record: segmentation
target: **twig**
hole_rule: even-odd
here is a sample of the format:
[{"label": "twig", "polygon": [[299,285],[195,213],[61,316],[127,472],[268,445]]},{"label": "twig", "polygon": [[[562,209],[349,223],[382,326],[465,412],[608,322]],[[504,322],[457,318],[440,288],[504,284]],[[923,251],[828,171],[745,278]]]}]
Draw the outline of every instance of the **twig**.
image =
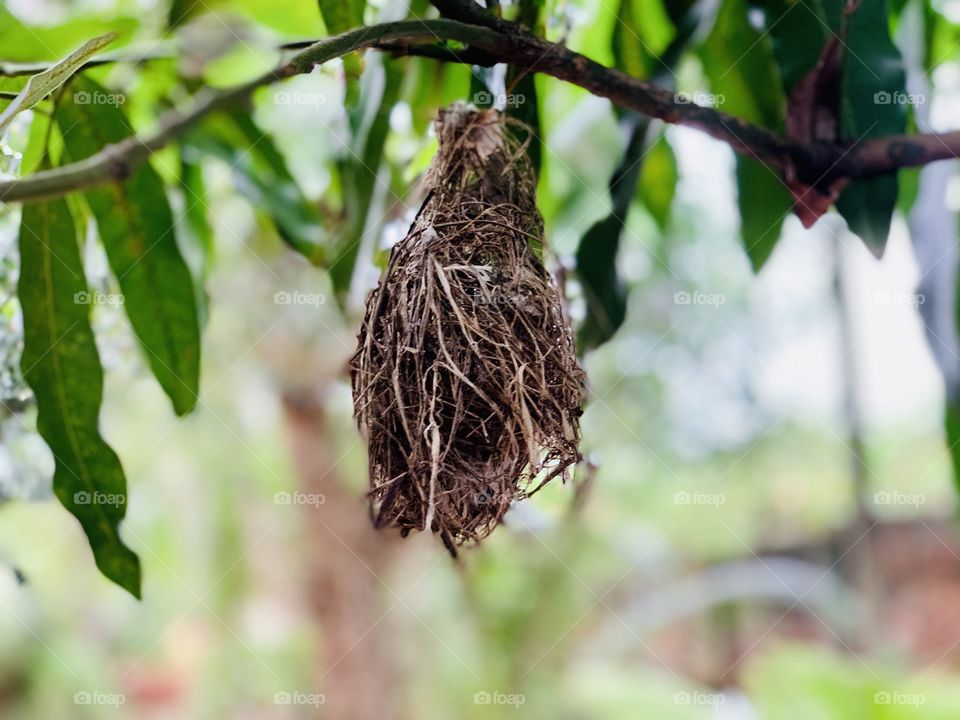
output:
[{"label": "twig", "polygon": [[481,25],[446,19],[400,21],[360,28],[316,42],[274,70],[240,87],[203,96],[185,114],[172,111],[161,117],[158,130],[146,138],[132,137],[81,161],[16,180],[0,182],[0,202],[27,201],[56,196],[104,182],[122,180],[151,154],[201,120],[206,114],[243,102],[258,88],[299,73],[309,72],[314,66],[359,49],[388,45],[393,51],[435,45],[438,40],[462,43],[472,49],[466,55],[452,49],[444,60],[471,61],[476,51],[529,70],[540,72],[577,85],[616,104],[671,123],[698,129],[744,153],[811,185],[825,186],[838,177],[863,178],[960,155],[960,132],[878,138],[851,145],[821,142],[799,143],[715,109],[694,105],[675,93],[601,65],[577,53],[533,35],[515,25],[486,14],[477,6],[480,18],[455,1],[461,15]]}]

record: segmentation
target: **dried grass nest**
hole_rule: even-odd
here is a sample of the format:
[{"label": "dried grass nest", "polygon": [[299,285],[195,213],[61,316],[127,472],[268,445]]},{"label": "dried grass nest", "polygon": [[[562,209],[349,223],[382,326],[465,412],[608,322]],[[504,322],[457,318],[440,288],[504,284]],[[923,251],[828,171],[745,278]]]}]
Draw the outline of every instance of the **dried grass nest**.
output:
[{"label": "dried grass nest", "polygon": [[427,196],[405,238],[393,247],[385,276],[369,297],[351,366],[354,404],[359,427],[368,441],[371,508],[377,528],[396,527],[404,537],[413,529],[437,532],[452,555],[461,543],[481,541],[497,525],[514,500],[527,497],[577,463],[584,375],[576,360],[571,333],[557,289],[537,255],[542,246],[543,223],[535,204],[535,177],[525,153],[530,131],[493,110],[481,111],[455,106],[441,112],[435,124],[440,147],[426,176]]}]

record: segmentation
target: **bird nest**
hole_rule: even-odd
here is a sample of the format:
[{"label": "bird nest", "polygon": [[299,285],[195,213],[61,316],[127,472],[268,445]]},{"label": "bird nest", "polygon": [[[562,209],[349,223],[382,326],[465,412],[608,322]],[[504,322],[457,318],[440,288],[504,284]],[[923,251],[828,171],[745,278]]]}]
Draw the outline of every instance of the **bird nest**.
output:
[{"label": "bird nest", "polygon": [[481,541],[497,525],[514,500],[527,497],[577,463],[584,376],[576,360],[571,333],[556,286],[538,256],[542,247],[543,223],[535,204],[535,177],[526,156],[527,128],[493,110],[477,111],[458,106],[442,111],[435,124],[440,146],[426,177],[427,197],[406,236],[392,250],[386,274],[369,297],[351,369],[356,417],[369,446],[370,499],[377,528],[398,527],[404,537],[413,529],[437,532],[453,555],[461,543]]}]

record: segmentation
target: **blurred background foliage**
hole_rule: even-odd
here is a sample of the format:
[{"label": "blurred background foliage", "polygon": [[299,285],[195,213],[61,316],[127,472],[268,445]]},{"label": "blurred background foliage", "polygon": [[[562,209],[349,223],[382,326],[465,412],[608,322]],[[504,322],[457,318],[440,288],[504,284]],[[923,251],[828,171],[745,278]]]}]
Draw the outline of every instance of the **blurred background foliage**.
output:
[{"label": "blurred background foliage", "polygon": [[[143,600],[138,603],[96,574],[82,530],[51,495],[52,459],[36,432],[36,410],[18,369],[23,318],[16,299],[18,207],[0,206],[0,384],[6,407],[0,430],[0,705],[6,718],[314,717],[609,718],[956,718],[960,712],[960,560],[950,453],[941,424],[953,359],[939,350],[956,336],[928,314],[955,301],[956,219],[960,193],[955,164],[925,185],[918,171],[902,172],[895,204],[862,222],[892,226],[879,262],[835,214],[804,231],[772,176],[701,135],[623,113],[581,89],[541,76],[511,83],[542,141],[538,201],[548,232],[547,262],[563,281],[585,355],[590,395],[583,422],[585,462],[571,483],[555,483],[510,513],[506,525],[457,565],[431,537],[398,541],[370,532],[363,498],[366,470],[344,373],[363,300],[419,205],[418,180],[436,146],[428,125],[440,106],[508,93],[504,69],[488,70],[369,52],[256,92],[251,107],[216,115],[150,160],[167,187],[179,246],[198,286],[204,352],[197,410],[179,420],[151,374],[121,307],[95,304],[92,319],[106,376],[100,430],[124,461],[130,494],[122,534],[144,566]],[[100,0],[87,2],[17,1],[0,7],[0,59],[4,63],[52,62],[108,29],[120,33],[110,52],[143,61],[105,64],[84,74],[117,94],[134,131],[149,132],[161,110],[182,103],[201,86],[230,87],[275,66],[282,46],[353,26],[357,17],[323,18],[313,2]],[[551,40],[739,115],[781,130],[790,73],[789,32],[772,32],[773,1],[557,0],[537,8],[536,25]],[[920,128],[952,129],[960,102],[960,2],[871,3],[904,58],[905,86],[927,98],[908,120]],[[17,177],[31,137],[51,111],[49,102],[18,116],[4,139],[0,172]],[[118,292],[91,222],[83,251],[91,290]],[[367,2],[365,22],[424,15],[427,3]],[[918,206],[947,224],[947,246],[931,249],[911,213]],[[0,103],[23,88],[20,76],[0,79]],[[811,13],[834,4],[801,2],[789,13]],[[943,264],[951,265],[944,283],[930,280]]]}]

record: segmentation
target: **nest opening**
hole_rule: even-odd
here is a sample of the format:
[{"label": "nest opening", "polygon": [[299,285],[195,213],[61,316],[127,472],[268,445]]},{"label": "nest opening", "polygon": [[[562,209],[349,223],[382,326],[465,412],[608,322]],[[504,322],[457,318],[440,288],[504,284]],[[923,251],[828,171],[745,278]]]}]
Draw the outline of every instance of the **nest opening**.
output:
[{"label": "nest opening", "polygon": [[385,276],[369,297],[351,368],[355,413],[369,450],[370,496],[376,527],[437,532],[452,554],[462,542],[479,542],[497,525],[514,500],[529,496],[577,462],[584,377],[575,357],[572,336],[556,286],[538,257],[542,247],[543,224],[535,203],[535,177],[526,156],[525,127],[493,111],[478,111],[456,106],[442,112],[435,124],[440,146],[426,177],[427,196],[405,238],[393,247]]}]

